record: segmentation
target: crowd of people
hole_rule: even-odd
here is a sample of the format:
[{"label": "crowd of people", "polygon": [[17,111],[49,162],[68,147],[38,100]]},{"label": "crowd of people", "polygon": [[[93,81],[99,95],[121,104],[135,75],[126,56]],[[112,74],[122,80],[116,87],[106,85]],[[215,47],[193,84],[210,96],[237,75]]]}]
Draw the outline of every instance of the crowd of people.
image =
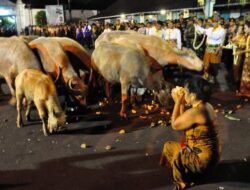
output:
[{"label": "crowd of people", "polygon": [[0,26],[0,37],[7,37],[15,35],[17,35],[17,32],[15,27],[11,26],[5,27],[7,26]]}]

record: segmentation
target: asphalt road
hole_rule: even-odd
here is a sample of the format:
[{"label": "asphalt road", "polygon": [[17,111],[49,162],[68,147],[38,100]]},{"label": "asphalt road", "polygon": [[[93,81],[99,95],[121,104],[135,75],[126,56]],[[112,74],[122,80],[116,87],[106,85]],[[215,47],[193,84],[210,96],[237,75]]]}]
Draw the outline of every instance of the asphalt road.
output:
[{"label": "asphalt road", "polygon": [[[62,131],[48,137],[43,136],[41,123],[38,119],[36,111],[32,111],[32,118],[36,121],[29,123],[25,122],[25,126],[19,130],[16,126],[16,110],[8,104],[9,95],[1,95],[0,100],[0,189],[22,190],[59,189],[85,190],[114,189],[131,190],[172,189],[170,174],[167,168],[161,167],[158,164],[162,147],[166,140],[179,140],[180,134],[172,130],[169,124],[169,113],[163,112],[161,107],[148,110],[148,114],[144,114],[145,110],[142,104],[135,114],[131,113],[131,117],[127,120],[120,119],[118,115],[120,107],[118,102],[108,104],[101,107],[97,106],[78,116],[71,116],[67,119],[71,122],[67,125],[67,130]],[[215,88],[211,102],[217,110],[220,123],[220,139],[222,147],[222,154],[221,161],[216,170],[207,177],[203,183],[189,189],[198,190],[211,190],[215,189],[236,190],[250,189],[250,99],[236,97],[233,91],[216,89]],[[229,113],[230,118],[239,120],[231,120],[225,117]],[[152,122],[157,125],[151,128]],[[118,133],[123,129],[125,134]],[[82,148],[84,143],[87,147]],[[140,115],[147,116],[142,118]]]}]

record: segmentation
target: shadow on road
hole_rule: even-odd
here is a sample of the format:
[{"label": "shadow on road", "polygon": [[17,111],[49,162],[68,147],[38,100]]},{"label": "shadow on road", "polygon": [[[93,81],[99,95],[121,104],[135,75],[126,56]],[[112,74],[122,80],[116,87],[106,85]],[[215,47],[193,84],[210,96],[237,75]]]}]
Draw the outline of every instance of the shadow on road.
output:
[{"label": "shadow on road", "polygon": [[136,190],[141,189],[147,190],[167,187],[171,182],[166,168],[163,168],[158,165],[160,155],[145,156],[145,152],[141,150],[129,150],[125,151],[98,153],[82,156],[84,155],[63,158],[55,160],[51,160],[40,164],[38,168],[34,170],[1,171],[0,172],[0,189],[68,189],[122,189]]},{"label": "shadow on road", "polygon": [[[144,151],[140,150],[129,150],[123,151],[98,153],[84,156],[82,155],[62,158],[41,163],[37,169],[33,170],[4,171],[0,171],[0,189],[82,189],[126,189],[135,190],[142,189],[146,190],[157,189],[166,189],[170,188],[171,180],[168,169],[160,167],[158,163],[160,155],[145,156]],[[228,181],[234,182],[234,181],[246,183],[250,183],[249,173],[250,169],[250,162],[232,161],[224,161],[219,164],[215,171],[208,176],[204,181],[203,184],[223,182]]]},{"label": "shadow on road", "polygon": [[[235,160],[231,160],[229,161],[222,161],[212,173],[205,179],[205,183],[214,183],[226,181],[235,182],[250,183],[250,162],[242,160],[243,161]],[[250,157],[249,157],[245,159],[250,161]]]}]

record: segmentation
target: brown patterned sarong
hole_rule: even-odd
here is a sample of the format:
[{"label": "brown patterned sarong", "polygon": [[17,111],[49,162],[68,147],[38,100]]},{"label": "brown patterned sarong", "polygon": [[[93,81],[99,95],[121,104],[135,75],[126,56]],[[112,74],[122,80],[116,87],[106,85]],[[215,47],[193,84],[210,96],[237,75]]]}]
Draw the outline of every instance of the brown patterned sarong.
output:
[{"label": "brown patterned sarong", "polygon": [[203,59],[204,63],[204,69],[205,73],[208,73],[209,71],[209,66],[211,63],[214,64],[219,64],[221,61],[221,53],[218,47],[213,47],[207,46]]},{"label": "brown patterned sarong", "polygon": [[245,62],[244,62],[242,75],[241,80],[239,92],[237,95],[242,96],[250,97],[250,57],[246,57],[248,58],[245,58]]}]

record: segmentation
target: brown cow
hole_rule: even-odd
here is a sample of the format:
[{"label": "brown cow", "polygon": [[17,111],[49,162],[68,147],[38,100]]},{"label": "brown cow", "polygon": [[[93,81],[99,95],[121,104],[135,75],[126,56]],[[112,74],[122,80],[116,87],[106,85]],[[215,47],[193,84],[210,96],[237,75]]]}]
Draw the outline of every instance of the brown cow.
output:
[{"label": "brown cow", "polygon": [[25,117],[26,115],[26,120],[30,120],[30,109],[32,101],[33,101],[38,111],[40,117],[43,123],[43,132],[45,136],[46,136],[56,130],[59,125],[63,125],[65,122],[65,115],[61,107],[58,99],[55,85],[50,76],[45,75],[45,74],[38,70],[32,69],[26,69],[17,76],[15,82],[16,92],[17,106],[16,104],[17,110],[17,127],[19,128],[23,126],[21,113],[22,99],[25,97],[28,103],[26,112]]},{"label": "brown cow", "polygon": [[32,69],[41,69],[40,64],[38,60],[34,54],[27,45],[25,40],[23,38],[15,37],[0,37],[0,69],[0,74],[4,77],[6,81],[8,86],[9,86],[12,97],[10,101],[10,103],[14,105],[16,101],[15,94],[15,89],[14,85],[16,76],[25,69],[31,68]]},{"label": "brown cow", "polygon": [[106,32],[100,35],[95,42],[95,47],[98,47],[101,42],[107,42],[118,43],[118,44],[130,47],[134,47],[142,51],[151,59],[149,63],[150,63],[151,67],[159,69],[159,67],[164,66],[168,64],[179,64],[186,68],[193,70],[201,71],[203,67],[203,63],[196,55],[191,49],[185,49],[181,50],[171,47],[162,39],[156,36],[148,36],[131,31],[114,31],[110,32]]},{"label": "brown cow", "polygon": [[49,74],[55,78],[58,78],[61,69],[62,81],[70,94],[74,96],[79,102],[82,106],[86,104],[86,97],[88,90],[88,86],[84,83],[85,73],[82,71],[79,72],[79,76],[74,69],[67,55],[67,50],[75,55],[90,69],[90,57],[84,48],[79,44],[73,40],[66,38],[49,37],[47,38],[42,37],[29,42],[29,46],[33,49],[37,48],[43,65],[44,70]]},{"label": "brown cow", "polygon": [[153,91],[159,100],[162,104],[166,104],[168,99],[169,93],[169,89],[166,88],[166,84],[162,75],[156,72],[155,73],[151,70],[148,62],[148,58],[140,51],[135,48],[131,48],[117,44],[103,42],[93,51],[92,56],[92,65],[108,82],[113,83],[120,83],[121,85],[122,107],[120,113],[121,117],[127,117],[127,112],[125,104],[128,99],[128,89],[131,87],[137,88],[141,87],[145,87]]}]

